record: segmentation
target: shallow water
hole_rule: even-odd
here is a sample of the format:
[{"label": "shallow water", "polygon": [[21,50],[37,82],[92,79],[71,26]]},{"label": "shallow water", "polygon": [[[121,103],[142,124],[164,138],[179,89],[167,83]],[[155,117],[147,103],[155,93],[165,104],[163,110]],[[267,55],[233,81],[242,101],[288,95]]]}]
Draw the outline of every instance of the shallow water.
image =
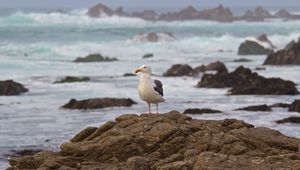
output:
[{"label": "shallow water", "polygon": [[[99,126],[105,122],[125,113],[140,113],[147,112],[147,106],[138,98],[137,89],[138,77],[121,77],[125,73],[129,73],[142,64],[151,65],[154,75],[161,75],[174,63],[185,63],[195,66],[219,60],[225,63],[229,70],[233,70],[238,66],[242,64],[253,69],[259,66],[264,62],[265,56],[246,56],[253,62],[241,63],[233,63],[234,59],[240,58],[237,54],[237,49],[239,45],[245,38],[258,35],[262,33],[268,33],[270,40],[280,49],[291,40],[300,36],[300,21],[276,21],[261,23],[253,23],[239,22],[222,24],[213,22],[201,21],[171,22],[151,22],[138,19],[122,18],[117,17],[98,19],[92,19],[83,15],[86,10],[74,10],[67,14],[27,13],[18,12],[10,15],[0,16],[0,75],[2,80],[13,79],[25,85],[30,91],[24,95],[9,97],[0,97],[0,156],[5,154],[12,150],[27,148],[43,148],[56,150],[61,143],[65,142],[85,127],[90,126]],[[262,126],[276,129],[289,136],[300,137],[300,126],[295,124],[286,124],[278,125],[274,121],[287,117],[300,115],[281,108],[276,108],[271,112],[260,112],[232,111],[237,108],[257,104],[272,104],[280,102],[288,103],[300,98],[300,96],[227,96],[227,89],[199,89],[194,87],[200,79],[187,77],[171,78],[155,76],[164,83],[166,102],[160,105],[160,112],[167,112],[171,110],[183,111],[188,108],[212,108],[222,110],[224,114],[198,115],[193,117],[201,119],[217,119],[234,118],[243,120],[256,126]],[[95,97],[128,97],[139,103],[129,108],[110,108],[92,111],[78,111],[66,110],[59,108],[72,98],[81,99],[92,98]],[[261,75],[268,77],[279,77],[293,81],[300,85],[300,66],[282,66],[278,67],[266,66],[266,70],[258,71]],[[151,43],[137,43],[130,40],[137,32],[166,31],[173,33],[177,40],[171,42]],[[117,57],[121,61],[106,63],[84,63],[80,64],[72,62],[76,57],[98,52],[113,57]],[[54,81],[67,75],[78,76],[92,76],[92,82],[65,84],[53,84]],[[154,58],[145,60],[141,57],[148,52],[154,53]],[[8,166],[2,156],[0,160],[0,169]],[[221,49],[228,52],[217,52]]]}]

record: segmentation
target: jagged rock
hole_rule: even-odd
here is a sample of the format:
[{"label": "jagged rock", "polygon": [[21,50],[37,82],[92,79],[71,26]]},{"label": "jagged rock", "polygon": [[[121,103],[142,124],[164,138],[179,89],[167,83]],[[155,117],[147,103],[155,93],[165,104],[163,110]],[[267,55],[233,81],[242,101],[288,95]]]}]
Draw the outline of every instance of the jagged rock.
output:
[{"label": "jagged rock", "polygon": [[74,61],[75,62],[105,62],[118,61],[118,59],[116,58],[105,57],[100,54],[92,54],[88,55],[89,56],[83,58],[81,57],[76,58]]},{"label": "jagged rock", "polygon": [[47,151],[39,153],[33,156],[28,156],[20,158],[12,158],[10,161],[11,169],[17,170],[20,169],[99,169],[108,170],[115,169],[126,170],[175,169],[225,169],[242,169],[253,170],[262,169],[266,170],[281,169],[300,169],[300,156],[299,149],[300,139],[285,136],[277,131],[266,128],[255,128],[251,125],[234,119],[218,120],[200,120],[194,119],[175,111],[167,113],[160,115],[155,114],[129,115],[123,115],[114,122],[109,122],[98,128],[94,132],[87,130],[81,132],[83,137],[76,141],[70,141],[60,146],[61,151],[57,152],[51,152]]},{"label": "jagged rock", "polygon": [[254,72],[249,69],[240,66],[234,71],[230,73],[224,73],[218,72],[215,74],[204,74],[200,82],[198,82],[197,87],[217,88],[221,88],[232,87],[229,91],[230,94],[237,95],[253,94],[262,95],[295,95],[299,93],[295,85],[292,81],[288,81],[277,78],[266,78],[261,76]]},{"label": "jagged rock", "polygon": [[294,117],[290,117],[280,120],[279,120],[275,122],[279,124],[286,123],[300,123],[300,117],[298,117],[292,116]]},{"label": "jagged rock", "polygon": [[256,7],[254,11],[249,10],[245,12],[245,14],[239,17],[237,17],[237,20],[255,21],[265,21],[265,19],[271,18],[273,17],[268,10],[265,9],[260,6],[259,6],[257,7]]},{"label": "jagged rock", "polygon": [[151,58],[155,55],[151,53],[147,53],[149,54],[146,54],[141,58],[146,59]]},{"label": "jagged rock", "polygon": [[276,12],[274,16],[280,18],[290,18],[293,16],[287,11],[288,10],[283,9],[279,10],[277,13]]},{"label": "jagged rock", "polygon": [[219,61],[217,61],[212,63],[211,63],[207,65],[202,65],[195,68],[194,67],[195,72],[200,72],[213,71],[224,72],[228,72],[227,68],[226,68],[225,64]]},{"label": "jagged rock", "polygon": [[95,99],[90,99],[77,101],[76,99],[71,99],[68,103],[61,107],[68,109],[80,109],[84,110],[89,109],[99,109],[109,107],[129,107],[137,103],[130,99],[114,98],[93,98]]},{"label": "jagged rock", "polygon": [[174,65],[163,74],[163,76],[170,77],[175,76],[173,77],[184,76],[191,76],[195,75],[195,72],[192,67],[187,64],[176,64]]},{"label": "jagged rock", "polygon": [[17,82],[15,82],[12,80],[7,80],[3,81],[0,81],[0,96],[6,96],[19,95],[28,91],[28,89],[27,89],[21,84]]},{"label": "jagged rock", "polygon": [[198,18],[199,13],[193,6],[189,6],[185,8],[178,12],[171,12],[164,14],[163,14],[159,16],[159,20],[173,21],[176,20],[193,20]]},{"label": "jagged rock", "polygon": [[296,100],[290,105],[289,110],[289,111],[293,112],[291,111],[296,112],[300,112],[300,100]]},{"label": "jagged rock", "polygon": [[262,18],[271,18],[272,16],[269,11],[260,6],[257,6],[254,11],[254,15],[257,17]]},{"label": "jagged rock", "polygon": [[256,111],[254,112],[259,111],[268,112],[272,111],[271,107],[264,104],[264,105],[249,106],[247,107],[236,109],[237,110],[252,111]]},{"label": "jagged rock", "polygon": [[85,82],[90,81],[90,78],[88,77],[77,77],[71,76],[67,76],[61,80],[53,82],[56,83],[66,83],[81,82]]},{"label": "jagged rock", "polygon": [[292,45],[286,49],[281,50],[276,52],[269,55],[268,56],[264,62],[264,65],[300,65],[300,41]]},{"label": "jagged rock", "polygon": [[284,49],[286,50],[290,50],[296,43],[296,42],[297,41],[293,40],[291,41],[286,45]]},{"label": "jagged rock", "polygon": [[171,41],[175,40],[175,38],[172,33],[166,32],[151,32],[149,33],[140,33],[134,36],[132,39],[133,42],[162,42]]},{"label": "jagged rock", "polygon": [[205,108],[203,109],[194,108],[192,109],[187,109],[182,113],[187,114],[211,114],[218,113],[222,113],[222,111],[210,109]]},{"label": "jagged rock", "polygon": [[131,15],[134,17],[143,18],[141,19],[150,20],[156,20],[158,17],[158,15],[155,11],[151,10],[146,10],[142,12],[135,12]]},{"label": "jagged rock", "polygon": [[199,18],[207,20],[211,20],[221,22],[232,22],[234,19],[232,11],[228,8],[224,8],[224,6],[220,4],[218,7],[212,9],[201,11],[199,13],[200,17]]},{"label": "jagged rock", "polygon": [[114,14],[113,10],[108,7],[104,5],[99,3],[99,4],[96,5],[90,8],[87,13],[88,16],[96,18],[101,17],[112,16]]},{"label": "jagged rock", "polygon": [[270,54],[274,51],[273,50],[266,48],[257,42],[255,41],[250,40],[246,40],[246,41],[242,43],[239,47],[238,52],[239,55],[263,55]]}]

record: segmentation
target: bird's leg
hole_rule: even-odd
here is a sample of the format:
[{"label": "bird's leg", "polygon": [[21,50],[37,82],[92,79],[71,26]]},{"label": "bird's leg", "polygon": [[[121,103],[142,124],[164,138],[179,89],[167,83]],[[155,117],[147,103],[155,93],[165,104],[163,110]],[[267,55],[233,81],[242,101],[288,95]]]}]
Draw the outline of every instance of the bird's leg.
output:
[{"label": "bird's leg", "polygon": [[148,103],[149,110],[149,114],[151,114],[151,105],[152,104]]},{"label": "bird's leg", "polygon": [[159,114],[158,109],[158,104],[156,102],[156,106],[157,114]]}]

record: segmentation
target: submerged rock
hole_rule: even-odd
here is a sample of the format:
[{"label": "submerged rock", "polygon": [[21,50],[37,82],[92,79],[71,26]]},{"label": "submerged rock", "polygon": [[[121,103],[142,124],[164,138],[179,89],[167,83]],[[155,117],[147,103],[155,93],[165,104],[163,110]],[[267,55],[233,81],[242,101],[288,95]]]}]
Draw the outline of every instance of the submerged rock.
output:
[{"label": "submerged rock", "polygon": [[136,74],[132,73],[125,73],[124,72],[123,77],[131,77],[138,76]]},{"label": "submerged rock", "polygon": [[21,84],[12,80],[8,80],[4,81],[0,81],[0,96],[8,96],[19,95],[28,91],[28,89],[27,89]]},{"label": "submerged rock", "polygon": [[195,75],[195,72],[191,66],[187,64],[176,64],[174,65],[163,74],[163,76],[170,77],[187,76],[191,76]]},{"label": "submerged rock", "polygon": [[71,99],[68,103],[61,107],[68,109],[80,109],[84,110],[89,109],[99,109],[109,107],[129,107],[137,103],[132,100],[128,98],[129,99],[115,98],[95,98],[93,99],[80,100],[78,101],[75,99]]},{"label": "submerged rock", "polygon": [[146,59],[154,57],[154,54],[150,53],[146,54],[141,58]]},{"label": "submerged rock", "polygon": [[247,106],[249,107],[247,107],[236,109],[237,110],[252,111],[256,111],[254,112],[259,111],[268,112],[272,111],[271,107],[267,105],[263,104],[265,105]]},{"label": "submerged rock", "polygon": [[140,33],[134,36],[131,40],[134,42],[153,42],[151,43],[157,42],[161,42],[172,41],[176,39],[173,35],[172,33],[166,32],[152,32],[148,33]]},{"label": "submerged rock", "polygon": [[283,80],[279,78],[266,78],[261,76],[254,72],[249,69],[240,66],[234,71],[230,73],[221,73],[219,72],[215,74],[204,74],[200,82],[198,82],[197,87],[202,88],[200,87],[215,88],[220,88],[233,87],[229,92],[234,95],[244,95],[248,94],[267,95],[294,95],[299,94],[295,84],[291,81]]},{"label": "submerged rock", "polygon": [[203,65],[199,66],[194,69],[196,73],[197,72],[201,72],[212,71],[224,72],[228,72],[227,68],[226,68],[225,64],[219,61],[215,61],[217,62],[213,62],[207,65]]},{"label": "submerged rock", "polygon": [[187,114],[211,114],[218,113],[222,113],[222,111],[210,109],[205,108],[203,109],[194,108],[192,109],[187,109],[182,113]]},{"label": "submerged rock", "polygon": [[118,59],[116,58],[105,57],[100,54],[91,54],[83,58],[81,57],[76,58],[74,61],[75,62],[105,62],[118,61]]},{"label": "submerged rock", "polygon": [[61,80],[53,82],[56,84],[57,83],[66,83],[81,82],[85,82],[90,81],[90,78],[88,77],[77,77],[71,76],[67,76]]},{"label": "submerged rock", "polygon": [[255,128],[251,125],[234,119],[227,119],[219,121],[213,120],[199,120],[193,119],[178,112],[173,111],[168,113],[160,115],[156,114],[128,115],[123,115],[117,118],[114,122],[110,121],[98,128],[88,128],[79,133],[79,137],[60,146],[61,152],[42,152],[33,156],[28,156],[20,158],[12,158],[10,161],[11,169],[101,169],[105,170],[118,169],[122,170],[159,169],[221,169],[225,167],[228,169],[245,169],[250,170],[263,169],[267,170],[276,169],[300,169],[300,154],[298,148],[300,143],[300,139],[285,136],[277,131],[266,128]]},{"label": "submerged rock", "polygon": [[289,111],[300,112],[300,100],[296,100],[290,105],[289,110]]},{"label": "submerged rock", "polygon": [[245,58],[241,58],[233,60],[233,62],[252,62],[252,60]]},{"label": "submerged rock", "polygon": [[280,124],[285,123],[300,123],[300,117],[290,117],[280,120],[276,121],[276,123]]}]

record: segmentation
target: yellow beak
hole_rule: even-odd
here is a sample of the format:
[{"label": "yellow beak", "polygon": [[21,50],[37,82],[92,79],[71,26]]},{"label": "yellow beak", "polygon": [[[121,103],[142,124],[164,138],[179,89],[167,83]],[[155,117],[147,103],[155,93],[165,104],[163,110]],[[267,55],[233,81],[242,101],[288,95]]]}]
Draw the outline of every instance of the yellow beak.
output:
[{"label": "yellow beak", "polygon": [[142,71],[140,70],[142,69],[138,68],[133,72],[136,74],[140,72]]}]

